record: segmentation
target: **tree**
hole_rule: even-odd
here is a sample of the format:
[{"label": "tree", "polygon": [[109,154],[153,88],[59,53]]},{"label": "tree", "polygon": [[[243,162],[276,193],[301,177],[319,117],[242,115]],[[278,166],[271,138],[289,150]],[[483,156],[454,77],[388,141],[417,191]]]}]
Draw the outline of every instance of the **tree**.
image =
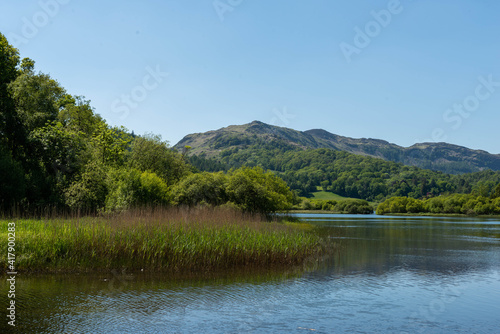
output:
[{"label": "tree", "polygon": [[23,170],[20,164],[13,160],[9,153],[6,152],[0,148],[0,208],[11,209],[11,205],[18,204],[25,196],[25,183]]},{"label": "tree", "polygon": [[106,184],[107,174],[103,165],[94,161],[85,166],[84,170],[73,183],[70,184],[65,191],[65,202],[67,206],[73,210],[80,211],[88,211],[93,212],[97,211],[105,206],[105,202],[108,191],[107,182]]},{"label": "tree", "polygon": [[243,167],[239,169],[230,171],[229,176],[228,188],[227,189],[230,200],[246,211],[252,212],[269,213],[289,209],[293,203],[293,194],[285,182],[281,179],[270,172],[264,172],[263,168],[257,167],[251,168],[247,167]]},{"label": "tree", "polygon": [[135,207],[146,206],[168,205],[170,202],[170,194],[167,185],[164,180],[154,173],[148,171],[144,172],[134,169],[114,169],[110,172],[107,180],[108,192],[106,199],[106,211],[124,210]]},{"label": "tree", "polygon": [[223,172],[213,173],[204,172],[202,173],[192,174],[183,179],[173,187],[172,194],[175,204],[192,206],[204,203],[216,206],[227,203],[228,197],[226,190],[228,178]]},{"label": "tree", "polygon": [[500,196],[500,184],[498,184],[493,192],[492,191],[491,197],[492,199],[499,198]]},{"label": "tree", "polygon": [[80,169],[81,164],[81,157],[85,148],[84,143],[84,139],[80,133],[69,130],[63,126],[60,122],[53,121],[45,126],[37,129],[31,133],[30,137],[33,148],[33,156],[43,168],[46,174],[60,176],[70,176],[74,174]]},{"label": "tree", "polygon": [[65,94],[65,90],[60,86],[58,82],[50,78],[50,76],[45,74],[35,74],[32,68],[32,64],[29,65],[25,64],[29,61],[24,60],[24,68],[20,75],[14,81],[9,84],[9,89],[15,104],[17,115],[25,130],[28,134],[35,129],[43,126],[50,121],[56,120],[59,112],[59,101]]},{"label": "tree", "polygon": [[68,128],[76,132],[81,132],[88,137],[92,136],[96,130],[103,121],[101,117],[94,113],[93,109],[90,105],[90,101],[86,100],[80,96],[73,96],[66,94],[59,100],[59,109],[58,120]]},{"label": "tree", "polygon": [[13,99],[8,88],[8,85],[15,80],[19,73],[17,68],[20,60],[18,50],[10,45],[4,35],[0,33],[0,145],[4,145],[11,152],[15,150],[16,141],[22,133],[18,122]]},{"label": "tree", "polygon": [[101,162],[104,165],[117,166],[121,166],[124,162],[126,150],[129,146],[131,138],[124,127],[111,127],[102,121],[97,124],[91,139],[91,147],[92,153],[96,160]]},{"label": "tree", "polygon": [[181,154],[170,149],[167,142],[163,141],[159,135],[147,134],[144,136],[139,136],[134,139],[131,144],[131,149],[127,157],[127,166],[140,170],[153,172],[164,179],[168,185],[173,185],[178,182],[189,173],[189,168],[186,164]]}]

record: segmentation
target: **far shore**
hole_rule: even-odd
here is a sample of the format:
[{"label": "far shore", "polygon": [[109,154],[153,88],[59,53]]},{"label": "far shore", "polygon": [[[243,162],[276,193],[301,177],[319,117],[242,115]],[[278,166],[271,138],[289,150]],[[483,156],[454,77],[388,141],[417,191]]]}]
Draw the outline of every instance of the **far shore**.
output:
[{"label": "far shore", "polygon": [[452,217],[471,218],[500,218],[500,215],[474,215],[447,213],[387,213],[379,216],[419,216],[440,217]]},{"label": "far shore", "polygon": [[[437,217],[451,217],[472,218],[491,218],[500,219],[500,215],[469,215],[465,214],[443,213],[387,213],[382,215],[378,214],[377,216],[422,216]],[[283,213],[303,213],[324,214],[350,214],[348,213],[335,211],[319,210],[291,210],[286,212],[280,212]],[[375,212],[372,214],[356,214],[361,216],[372,215],[376,215]]]}]

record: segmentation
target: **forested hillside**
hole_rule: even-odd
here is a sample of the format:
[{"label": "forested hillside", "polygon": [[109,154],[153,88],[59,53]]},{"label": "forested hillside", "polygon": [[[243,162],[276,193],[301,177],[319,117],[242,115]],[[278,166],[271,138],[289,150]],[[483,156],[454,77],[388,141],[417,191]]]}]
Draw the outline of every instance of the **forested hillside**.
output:
[{"label": "forested hillside", "polygon": [[415,198],[422,198],[434,196],[445,193],[469,193],[474,191],[487,196],[500,181],[500,173],[488,170],[474,173],[455,175],[423,169],[375,158],[357,155],[345,152],[326,149],[303,150],[291,147],[284,142],[260,141],[243,149],[234,148],[221,151],[219,159],[213,158],[207,158],[203,155],[189,157],[190,162],[199,169],[212,171],[225,170],[242,166],[258,166],[275,171],[288,185],[302,196],[308,196],[311,192],[315,192],[318,187],[342,196],[364,199],[371,201],[379,201],[392,196],[409,196]]},{"label": "forested hillside", "polygon": [[230,126],[214,131],[187,135],[174,147],[180,150],[187,146],[191,147],[191,155],[199,155],[203,154],[207,157],[221,157],[221,153],[230,150],[243,150],[261,143],[272,143],[271,147],[277,146],[282,149],[308,149],[327,148],[338,151],[344,151],[360,155],[380,158],[388,161],[399,162],[407,165],[454,174],[459,174],[479,171],[487,169],[500,170],[500,155],[444,143],[421,143],[406,148],[379,139],[354,139],[333,134],[321,129],[309,130],[303,132],[287,128],[270,125],[257,121],[247,124]]}]

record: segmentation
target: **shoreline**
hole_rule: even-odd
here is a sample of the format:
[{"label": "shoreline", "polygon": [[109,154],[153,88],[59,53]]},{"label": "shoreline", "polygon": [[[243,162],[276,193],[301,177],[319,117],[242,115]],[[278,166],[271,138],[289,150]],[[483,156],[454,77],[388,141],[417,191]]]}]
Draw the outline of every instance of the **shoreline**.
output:
[{"label": "shoreline", "polygon": [[[301,228],[300,224],[271,222],[233,212],[213,212],[202,210],[198,212],[163,212],[157,217],[127,215],[110,218],[48,219],[32,219],[0,220],[1,225],[14,222],[16,236],[15,247],[15,271],[24,274],[109,272],[113,270],[133,272],[145,272],[170,273],[174,275],[193,272],[203,273],[240,268],[252,268],[256,270],[277,268],[288,269],[316,261],[325,251],[325,242],[318,234]],[[0,258],[0,266],[5,274],[11,264],[7,256]],[[7,230],[0,232],[0,237],[7,239]],[[7,255],[7,242],[0,245]]]},{"label": "shoreline", "polygon": [[292,213],[305,213],[322,214],[320,213],[329,214],[355,215],[364,216],[372,215],[381,216],[417,216],[422,217],[420,216],[439,217],[450,217],[473,218],[489,218],[500,219],[500,215],[473,215],[450,213],[393,213],[377,214],[374,212],[371,214],[354,214],[342,212],[322,210],[292,210],[285,212],[279,212],[283,214]]},{"label": "shoreline", "polygon": [[423,217],[421,216],[438,217],[449,217],[454,218],[452,217],[463,218],[488,218],[499,219],[500,215],[473,215],[450,213],[387,213],[383,214],[376,214],[379,216],[416,216]]},{"label": "shoreline", "polygon": [[280,212],[281,213],[318,213],[333,214],[352,215],[366,216],[367,215],[375,214],[375,210],[373,213],[352,213],[336,211],[324,210],[318,210],[314,209],[316,210],[292,210]]}]

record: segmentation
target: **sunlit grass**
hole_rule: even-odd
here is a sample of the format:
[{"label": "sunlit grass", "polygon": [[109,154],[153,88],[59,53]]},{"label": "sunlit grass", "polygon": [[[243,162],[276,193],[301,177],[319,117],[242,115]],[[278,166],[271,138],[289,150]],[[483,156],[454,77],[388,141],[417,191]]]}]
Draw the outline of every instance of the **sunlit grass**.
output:
[{"label": "sunlit grass", "polygon": [[[130,270],[167,271],[202,270],[206,271],[246,266],[267,267],[279,265],[293,265],[300,264],[321,251],[321,239],[316,234],[276,222],[268,222],[260,217],[247,215],[229,210],[204,208],[200,209],[138,210],[109,217],[50,219],[26,219],[16,220],[16,266],[18,271],[80,271],[107,270],[115,268],[126,268]],[[7,221],[1,221],[0,241],[7,240]],[[4,270],[8,265],[6,256],[0,259],[0,264]],[[7,254],[7,241],[0,244],[3,254]]]}]

